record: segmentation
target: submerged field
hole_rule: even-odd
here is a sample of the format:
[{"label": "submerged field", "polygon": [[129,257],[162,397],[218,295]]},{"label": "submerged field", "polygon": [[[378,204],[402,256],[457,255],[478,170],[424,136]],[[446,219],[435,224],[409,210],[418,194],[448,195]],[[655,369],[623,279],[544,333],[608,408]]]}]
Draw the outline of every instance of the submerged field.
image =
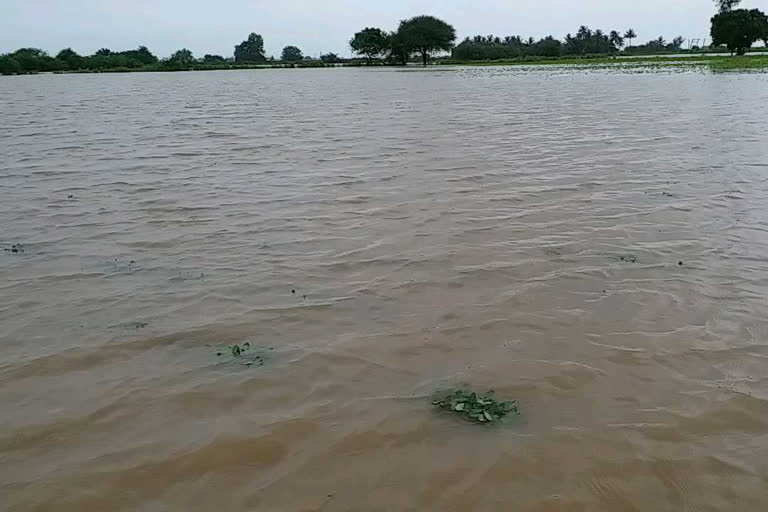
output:
[{"label": "submerged field", "polygon": [[445,64],[454,64],[474,66],[541,66],[546,65],[565,66],[602,67],[618,66],[625,67],[689,67],[708,68],[714,71],[761,71],[768,70],[768,55],[761,53],[753,55],[739,57],[735,56],[655,56],[624,58],[607,57],[524,60],[478,61],[464,61],[446,60]]},{"label": "submerged field", "polygon": [[[411,511],[759,511],[768,509],[768,131],[768,76],[761,73],[711,73],[683,67],[652,66],[645,72],[623,72],[612,62],[604,66],[476,66],[103,75],[40,75],[0,80],[0,190],[0,509],[10,512]],[[467,390],[444,405],[436,392]]]}]

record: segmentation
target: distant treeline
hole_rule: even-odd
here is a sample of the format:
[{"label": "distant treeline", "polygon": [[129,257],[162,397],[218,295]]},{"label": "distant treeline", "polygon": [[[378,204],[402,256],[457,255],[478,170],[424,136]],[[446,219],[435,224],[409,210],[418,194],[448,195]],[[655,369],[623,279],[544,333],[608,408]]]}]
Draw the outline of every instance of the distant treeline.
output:
[{"label": "distant treeline", "polygon": [[[541,58],[554,59],[565,57],[610,56],[621,52],[626,55],[634,55],[675,53],[686,50],[696,51],[701,50],[698,40],[691,40],[687,48],[682,48],[686,40],[681,35],[668,42],[662,36],[640,45],[632,45],[638,35],[634,29],[629,29],[624,32],[593,30],[583,24],[574,35],[568,33],[562,41],[550,36],[538,40],[516,36],[498,37],[494,35],[469,37],[455,46],[455,29],[444,21],[428,16],[420,16],[402,21],[397,31],[391,33],[376,27],[367,27],[354,35],[350,42],[351,49],[359,55],[365,57],[368,63],[404,63],[416,54],[425,66],[430,55],[451,51],[451,60],[458,61],[526,60]],[[712,25],[710,50],[727,48],[733,53],[744,54],[756,41],[763,40],[768,47],[768,19],[761,11],[754,9],[750,11],[734,9],[742,0],[714,0],[720,11],[711,21]]]},{"label": "distant treeline", "polygon": [[[639,45],[632,44],[639,37],[633,28],[623,32],[594,30],[582,25],[575,34],[567,34],[563,40],[550,36],[537,40],[533,38],[524,39],[519,36],[498,37],[493,35],[469,37],[455,46],[455,29],[443,21],[429,16],[420,16],[402,22],[396,32],[390,32],[374,27],[367,27],[354,35],[350,42],[351,49],[359,55],[365,57],[368,63],[404,63],[415,55],[425,66],[430,55],[451,51],[451,61],[472,61],[554,59],[565,57],[604,56],[616,55],[620,52],[625,55],[642,55],[672,53],[684,51],[701,51],[698,40],[690,40],[687,48],[683,47],[686,40],[681,35],[668,42],[662,36]],[[763,13],[757,10],[748,11],[733,9],[741,0],[716,0],[721,12],[712,19],[712,43],[707,50],[721,50],[725,48],[735,53],[742,54],[761,38],[768,45],[768,24]]]},{"label": "distant treeline", "polygon": [[0,55],[0,74],[14,74],[40,72],[46,72],[151,71],[174,71],[196,69],[223,69],[260,66],[289,67],[318,67],[339,63],[344,60],[332,53],[321,55],[319,59],[306,58],[300,49],[294,46],[284,47],[280,60],[265,56],[263,38],[257,34],[251,34],[246,40],[236,46],[233,56],[228,58],[218,55],[207,54],[197,59],[189,49],[182,49],[167,58],[161,59],[156,56],[145,46],[141,46],[134,50],[124,51],[114,51],[104,48],[89,56],[80,55],[70,48],[62,50],[55,57],[38,48],[22,48],[12,53]]},{"label": "distant treeline", "polygon": [[626,54],[652,54],[681,51],[685,40],[681,37],[676,37],[669,43],[661,37],[639,46],[630,46],[626,44],[638,36],[632,28],[622,35],[617,31],[605,32],[601,30],[593,30],[586,26],[581,26],[575,35],[568,34],[563,41],[548,36],[537,41],[533,38],[524,39],[519,36],[496,37],[492,35],[467,38],[453,49],[452,58],[459,60],[492,60],[517,59],[529,56],[540,57],[551,57],[618,54],[621,50]]},{"label": "distant treeline", "polygon": [[[497,37],[492,35],[467,38],[456,46],[456,32],[453,26],[432,16],[418,16],[401,22],[395,33],[370,27],[357,32],[349,42],[350,47],[361,59],[343,59],[332,53],[322,55],[317,59],[306,57],[297,46],[285,46],[279,60],[265,56],[263,36],[253,33],[234,48],[233,56],[207,55],[197,59],[189,49],[183,49],[164,59],[159,59],[144,46],[128,51],[115,52],[104,48],[89,56],[82,56],[70,49],[63,50],[54,57],[39,49],[25,48],[0,56],[0,74],[14,74],[35,72],[122,71],[142,70],[170,71],[199,69],[222,69],[269,66],[280,67],[318,67],[340,64],[405,64],[414,59],[426,66],[431,56],[438,55],[458,61],[505,60],[594,56],[610,56],[620,53],[632,55],[673,53],[685,50],[700,50],[695,41],[690,42],[687,49],[683,48],[685,40],[682,36],[667,42],[662,36],[639,46],[631,44],[638,36],[633,28],[624,32],[595,30],[582,25],[575,34],[567,34],[563,40],[549,36],[539,40],[517,36]],[[712,19],[710,50],[728,48],[732,53],[743,54],[756,42],[762,40],[768,47],[768,17],[760,10],[735,9],[741,0],[714,0],[720,10]]]}]

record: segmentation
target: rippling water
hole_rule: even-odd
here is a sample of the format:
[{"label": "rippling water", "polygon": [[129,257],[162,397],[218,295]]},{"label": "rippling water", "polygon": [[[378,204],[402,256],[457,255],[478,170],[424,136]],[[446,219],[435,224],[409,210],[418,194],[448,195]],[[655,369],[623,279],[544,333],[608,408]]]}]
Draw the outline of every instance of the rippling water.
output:
[{"label": "rippling water", "polygon": [[[700,72],[490,68],[422,70],[277,70],[244,72],[17,77],[0,80],[0,259],[0,509],[16,511],[401,511],[598,510],[602,511],[763,510],[768,506],[768,131],[768,75],[714,75]],[[522,416],[500,427],[480,428],[431,410],[431,393],[462,384],[521,401]],[[226,345],[249,341],[265,364],[248,367],[226,355]]]}]

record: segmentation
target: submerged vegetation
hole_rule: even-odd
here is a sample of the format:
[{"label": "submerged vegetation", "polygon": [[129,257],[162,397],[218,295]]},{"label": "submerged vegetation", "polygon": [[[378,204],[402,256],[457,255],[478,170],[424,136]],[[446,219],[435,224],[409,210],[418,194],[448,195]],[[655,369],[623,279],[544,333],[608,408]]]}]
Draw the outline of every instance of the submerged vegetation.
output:
[{"label": "submerged vegetation", "polygon": [[[317,58],[307,56],[296,46],[286,46],[278,59],[266,56],[263,36],[253,33],[235,47],[232,57],[208,54],[198,59],[189,49],[182,49],[163,59],[158,58],[145,46],[126,51],[114,51],[104,48],[89,56],[80,55],[69,47],[52,56],[38,48],[22,48],[11,53],[0,55],[0,74],[19,74],[43,72],[103,72],[247,69],[266,67],[321,67],[343,65],[403,65],[409,62],[417,62],[426,66],[431,58],[441,63],[550,64],[565,63],[595,64],[621,56],[643,56],[686,53],[693,55],[710,51],[729,51],[733,54],[744,55],[757,41],[763,41],[768,48],[768,16],[757,9],[735,9],[742,0],[715,0],[719,12],[711,20],[712,45],[702,48],[698,46],[698,40],[690,40],[686,48],[684,37],[676,37],[669,43],[662,36],[640,45],[632,45],[638,35],[634,29],[604,31],[583,25],[573,34],[568,34],[561,40],[551,35],[538,40],[516,36],[501,37],[492,35],[468,37],[456,45],[456,29],[451,25],[433,16],[418,16],[401,21],[397,31],[389,32],[380,28],[367,27],[353,35],[348,46],[359,58],[344,59],[333,53],[324,54]],[[760,69],[768,67],[763,59],[740,59],[738,63],[734,61],[714,60],[708,63],[713,70]]]},{"label": "submerged vegetation", "polygon": [[225,351],[229,355],[231,355],[231,361],[241,361],[244,366],[264,366],[264,357],[258,354],[248,355],[252,348],[250,342],[246,342],[241,345],[237,344],[227,347],[226,351],[221,349],[216,352],[217,357],[221,357],[225,355]]},{"label": "submerged vegetation", "polygon": [[459,414],[469,420],[479,423],[492,423],[498,421],[511,414],[515,415],[519,414],[519,406],[517,401],[504,401],[500,402],[496,400],[493,391],[480,395],[471,391],[459,389],[450,393],[442,398],[434,400],[432,403],[439,408]]},{"label": "submerged vegetation", "polygon": [[714,71],[753,71],[768,70],[768,53],[742,58],[735,58],[724,56],[717,56],[695,55],[681,57],[677,56],[645,56],[637,58],[624,58],[595,56],[552,58],[530,57],[509,60],[487,61],[463,61],[451,59],[443,60],[440,64],[473,66],[478,67],[503,66],[567,66],[597,68],[602,67],[612,67],[625,69],[642,68],[693,68],[706,69]]}]

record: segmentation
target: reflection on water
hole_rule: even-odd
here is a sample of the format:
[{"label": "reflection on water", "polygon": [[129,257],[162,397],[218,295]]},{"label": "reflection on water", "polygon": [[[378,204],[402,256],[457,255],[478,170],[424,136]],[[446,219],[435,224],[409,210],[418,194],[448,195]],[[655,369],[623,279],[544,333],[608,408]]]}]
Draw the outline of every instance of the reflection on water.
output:
[{"label": "reflection on water", "polygon": [[[768,80],[765,75],[492,68],[421,70],[315,70],[23,77],[0,79],[0,242],[5,250],[20,242],[25,251],[0,253],[0,509],[17,511],[52,510],[478,511],[518,510],[764,510],[768,419],[768,259]],[[428,402],[432,392],[457,385],[496,390],[499,396],[521,400],[522,416],[506,425],[485,429],[434,412]],[[250,367],[215,352],[248,341],[265,364]]]}]

